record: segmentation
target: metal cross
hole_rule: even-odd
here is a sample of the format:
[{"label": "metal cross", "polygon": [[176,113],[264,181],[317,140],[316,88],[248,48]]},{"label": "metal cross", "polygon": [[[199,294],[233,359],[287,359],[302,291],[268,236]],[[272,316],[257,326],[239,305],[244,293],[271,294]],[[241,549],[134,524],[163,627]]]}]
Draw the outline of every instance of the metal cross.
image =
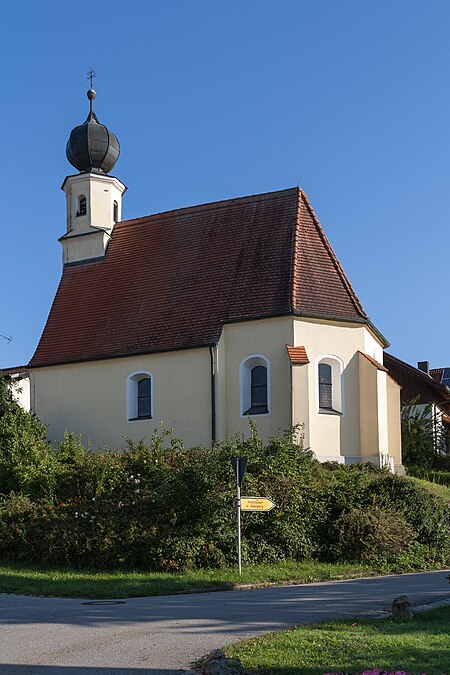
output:
[{"label": "metal cross", "polygon": [[89,80],[90,80],[90,87],[92,90],[93,86],[93,78],[97,76],[96,72],[95,71],[91,66],[90,70],[88,71],[86,79]]}]

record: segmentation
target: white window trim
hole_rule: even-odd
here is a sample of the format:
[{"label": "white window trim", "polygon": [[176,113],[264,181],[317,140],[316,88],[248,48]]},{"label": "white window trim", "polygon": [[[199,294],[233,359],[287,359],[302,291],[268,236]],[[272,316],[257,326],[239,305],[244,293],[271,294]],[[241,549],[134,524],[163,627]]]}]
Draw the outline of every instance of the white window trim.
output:
[{"label": "white window trim", "polygon": [[250,398],[251,394],[251,369],[258,365],[262,365],[266,367],[267,371],[267,405],[268,413],[254,414],[255,418],[267,417],[272,415],[271,400],[271,366],[269,358],[261,354],[252,354],[245,357],[239,364],[239,379],[240,401],[240,419],[247,419],[254,416],[243,413],[250,408],[251,402]]},{"label": "white window trim", "polygon": [[[146,422],[154,420],[154,377],[152,372],[144,370],[138,370],[128,374],[126,382],[126,419],[127,423]],[[151,418],[144,418],[136,419],[137,415],[137,381],[143,376],[150,377],[151,414]]]},{"label": "white window trim", "polygon": [[[316,358],[314,375],[315,379],[316,405],[316,415],[344,416],[344,394],[343,377],[344,363],[338,356],[331,354],[323,354]],[[332,370],[332,389],[333,409],[331,410],[320,408],[319,403],[319,364],[323,363],[330,365]]]}]

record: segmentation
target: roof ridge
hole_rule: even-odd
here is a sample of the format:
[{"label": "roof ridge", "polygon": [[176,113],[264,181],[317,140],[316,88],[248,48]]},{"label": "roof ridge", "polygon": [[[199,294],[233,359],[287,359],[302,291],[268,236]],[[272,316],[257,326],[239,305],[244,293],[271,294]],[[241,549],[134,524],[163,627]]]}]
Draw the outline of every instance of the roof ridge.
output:
[{"label": "roof ridge", "polygon": [[291,248],[291,264],[289,297],[291,311],[294,311],[296,304],[296,292],[295,275],[298,264],[298,253],[297,255],[300,226],[300,202],[301,190],[297,185],[296,190],[297,207],[296,205],[296,220],[293,228]]},{"label": "roof ridge", "polygon": [[123,224],[129,224],[138,221],[142,221],[146,219],[176,213],[182,211],[187,211],[197,209],[208,210],[209,207],[217,208],[218,205],[226,206],[233,202],[237,202],[241,203],[247,200],[253,200],[256,198],[262,198],[266,201],[279,196],[283,193],[287,194],[298,190],[297,186],[288,188],[249,195],[246,195],[208,202],[172,209],[165,211],[161,211],[120,221],[116,223],[116,227]]},{"label": "roof ridge", "polygon": [[[318,232],[333,263],[349,296],[350,299],[356,310],[362,317],[367,318],[368,317],[352,286],[339,261],[334,251],[328,238],[325,233],[315,212],[309,201],[307,196],[303,189],[299,189],[302,198],[313,219]],[[299,227],[299,223],[297,223],[297,227]]]}]

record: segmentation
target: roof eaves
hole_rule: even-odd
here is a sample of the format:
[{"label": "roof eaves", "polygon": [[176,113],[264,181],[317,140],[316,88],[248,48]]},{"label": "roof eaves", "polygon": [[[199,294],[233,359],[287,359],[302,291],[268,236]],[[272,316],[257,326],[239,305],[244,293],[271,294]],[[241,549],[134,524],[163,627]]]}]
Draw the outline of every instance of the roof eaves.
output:
[{"label": "roof eaves", "polygon": [[83,358],[76,358],[57,361],[56,360],[48,363],[33,363],[33,358],[24,370],[73,364],[116,359],[137,356],[156,354],[195,349],[204,349],[217,346],[217,342],[202,343],[193,345],[185,345],[172,348],[167,348],[150,350],[132,351],[125,353],[109,355],[101,355]]},{"label": "roof eaves", "polygon": [[444,385],[437,382],[426,373],[405,362],[398,358],[386,352],[385,357],[392,360],[396,366],[423,380],[423,382],[437,391],[445,398],[445,402],[450,401],[450,390]]}]

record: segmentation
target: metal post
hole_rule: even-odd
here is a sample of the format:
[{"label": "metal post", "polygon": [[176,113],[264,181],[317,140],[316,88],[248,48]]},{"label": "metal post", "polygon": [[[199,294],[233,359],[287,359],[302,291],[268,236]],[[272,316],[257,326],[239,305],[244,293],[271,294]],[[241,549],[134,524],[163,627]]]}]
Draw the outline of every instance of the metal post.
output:
[{"label": "metal post", "polygon": [[238,542],[238,573],[241,577],[241,489],[238,481],[237,486],[237,520]]}]

